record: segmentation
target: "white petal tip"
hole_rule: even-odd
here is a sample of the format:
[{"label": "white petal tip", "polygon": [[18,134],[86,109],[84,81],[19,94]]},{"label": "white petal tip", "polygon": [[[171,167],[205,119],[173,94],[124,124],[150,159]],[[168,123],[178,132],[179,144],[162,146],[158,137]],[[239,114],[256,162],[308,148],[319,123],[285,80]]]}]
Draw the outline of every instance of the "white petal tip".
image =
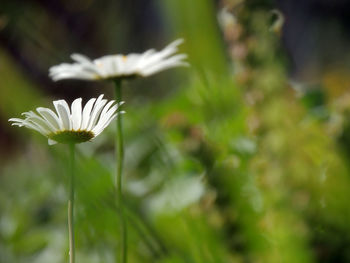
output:
[{"label": "white petal tip", "polygon": [[53,145],[57,144],[57,142],[53,140],[49,139],[48,138],[48,143],[49,145]]},{"label": "white petal tip", "polygon": [[69,56],[74,60],[75,60],[75,58],[83,56],[82,54],[77,53],[73,53]]},{"label": "white petal tip", "polygon": [[183,43],[184,43],[184,39],[182,38],[180,38],[175,40],[170,44],[176,46],[177,46]]}]

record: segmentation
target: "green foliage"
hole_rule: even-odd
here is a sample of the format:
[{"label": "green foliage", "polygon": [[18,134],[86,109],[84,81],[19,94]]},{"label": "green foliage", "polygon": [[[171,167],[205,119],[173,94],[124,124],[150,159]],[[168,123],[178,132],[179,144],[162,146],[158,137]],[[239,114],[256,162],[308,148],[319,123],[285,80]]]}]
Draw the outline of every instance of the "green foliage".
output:
[{"label": "green foliage", "polygon": [[[179,86],[161,99],[155,96],[149,100],[143,100],[142,94],[135,98],[127,98],[125,120],[126,153],[124,178],[129,250],[129,262],[190,263],[234,263],[247,262],[280,263],[349,262],[350,209],[348,205],[350,181],[348,166],[349,148],[347,113],[350,103],[346,99],[344,108],[336,107],[330,96],[323,90],[310,91],[301,96],[289,86],[285,60],[278,36],[270,30],[270,1],[257,1],[242,5],[237,12],[235,28],[219,28],[216,17],[217,9],[210,0],[167,0],[158,4],[168,27],[172,27],[172,33],[185,39],[183,50],[188,54],[191,67],[180,72],[173,81]],[[45,139],[28,136],[31,131],[23,130],[18,136],[17,152],[0,168],[0,263],[23,262],[63,262],[68,260],[68,238],[66,223],[68,182],[67,173],[67,150],[63,145],[47,146]],[[120,233],[114,189],[114,130],[111,126],[96,140],[78,146],[76,216],[77,262],[113,262]],[[25,78],[4,50],[0,50],[2,83],[0,101],[0,111],[5,120],[38,106],[37,102],[44,97],[34,84]],[[225,40],[225,32],[239,28],[243,31],[235,41]],[[232,49],[239,44],[244,50],[242,57],[231,57]],[[167,89],[168,81],[160,81],[162,89]]]}]

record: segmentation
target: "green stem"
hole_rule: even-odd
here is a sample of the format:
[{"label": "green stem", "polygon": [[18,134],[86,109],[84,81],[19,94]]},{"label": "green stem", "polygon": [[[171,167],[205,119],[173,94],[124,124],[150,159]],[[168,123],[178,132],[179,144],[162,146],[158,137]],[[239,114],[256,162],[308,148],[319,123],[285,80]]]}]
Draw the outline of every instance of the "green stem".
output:
[{"label": "green stem", "polygon": [[[116,121],[116,161],[117,165],[116,178],[117,205],[119,209],[120,220],[121,242],[118,260],[118,263],[127,263],[127,229],[123,206],[122,185],[122,178],[124,155],[123,135],[122,128],[122,114],[118,114]],[[115,86],[115,98],[118,103],[122,101],[121,79],[114,80]],[[118,109],[119,113],[120,111],[119,107]]]},{"label": "green stem", "polygon": [[128,220],[128,223],[133,225],[133,226],[145,243],[146,245],[152,253],[156,256],[166,255],[168,252],[163,243],[157,234],[141,215],[133,208],[129,206],[124,202],[124,212]]},{"label": "green stem", "polygon": [[75,261],[75,252],[74,231],[74,181],[75,159],[75,145],[70,143],[69,148],[70,156],[69,160],[70,164],[69,171],[70,169],[69,180],[69,191],[68,212],[68,220],[69,240],[69,261],[70,263],[74,263]]}]

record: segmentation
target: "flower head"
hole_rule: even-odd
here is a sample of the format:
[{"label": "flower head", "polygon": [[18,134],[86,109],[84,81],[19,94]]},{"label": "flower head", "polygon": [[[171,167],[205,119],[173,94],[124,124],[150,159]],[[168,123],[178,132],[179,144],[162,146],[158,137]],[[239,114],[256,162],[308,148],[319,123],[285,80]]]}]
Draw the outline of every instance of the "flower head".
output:
[{"label": "flower head", "polygon": [[126,55],[108,55],[97,59],[91,60],[86,56],[79,54],[72,54],[71,58],[76,62],[71,64],[64,63],[54,66],[49,69],[49,76],[55,81],[63,79],[71,79],[94,80],[120,78],[129,78],[137,76],[146,77],[167,69],[179,66],[186,66],[189,64],[183,60],[188,56],[184,54],[176,54],[178,45],[182,43],[182,38],[173,42],[159,52],[153,49],[151,49],[141,54],[133,53]]},{"label": "flower head", "polygon": [[23,126],[37,131],[48,138],[48,141],[50,145],[57,143],[74,144],[89,141],[93,139],[101,133],[118,114],[123,112],[118,111],[118,108],[123,102],[115,104],[115,101],[108,101],[101,95],[97,98],[90,99],[82,109],[82,98],[75,99],[70,108],[65,100],[58,100],[53,102],[55,108],[57,113],[48,108],[39,107],[36,109],[37,113],[31,111],[22,113],[25,117],[25,119],[15,118],[8,119],[13,125],[23,127]]}]

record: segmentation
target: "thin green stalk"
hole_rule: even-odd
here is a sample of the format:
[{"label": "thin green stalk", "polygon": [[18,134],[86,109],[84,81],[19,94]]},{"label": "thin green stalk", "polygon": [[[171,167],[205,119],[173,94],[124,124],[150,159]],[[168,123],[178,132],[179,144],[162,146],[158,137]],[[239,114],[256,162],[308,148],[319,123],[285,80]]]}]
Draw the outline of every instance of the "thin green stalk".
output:
[{"label": "thin green stalk", "polygon": [[75,185],[74,187],[75,181],[74,183],[75,157],[75,144],[70,144],[69,147],[70,156],[69,160],[70,164],[69,171],[70,169],[69,180],[69,191],[68,212],[68,218],[69,240],[69,261],[70,263],[74,263],[75,261],[75,251],[74,230],[74,194],[75,196],[74,189]]},{"label": "thin green stalk", "polygon": [[[117,207],[119,208],[121,239],[120,246],[121,248],[118,254],[118,263],[127,263],[127,227],[125,218],[123,205],[122,186],[122,178],[124,155],[123,135],[122,128],[122,114],[118,114],[116,121],[116,161],[117,165],[116,174],[116,181],[117,203]],[[122,101],[121,79],[114,80],[115,86],[115,98],[118,103]],[[119,107],[118,109],[119,113],[120,111]]]},{"label": "thin green stalk", "polygon": [[153,254],[155,256],[163,256],[167,254],[168,252],[164,245],[157,234],[155,232],[142,216],[136,212],[134,208],[129,207],[124,203],[124,212],[128,220],[128,223],[132,225],[134,229],[138,232],[140,237],[141,237],[146,245]]}]

